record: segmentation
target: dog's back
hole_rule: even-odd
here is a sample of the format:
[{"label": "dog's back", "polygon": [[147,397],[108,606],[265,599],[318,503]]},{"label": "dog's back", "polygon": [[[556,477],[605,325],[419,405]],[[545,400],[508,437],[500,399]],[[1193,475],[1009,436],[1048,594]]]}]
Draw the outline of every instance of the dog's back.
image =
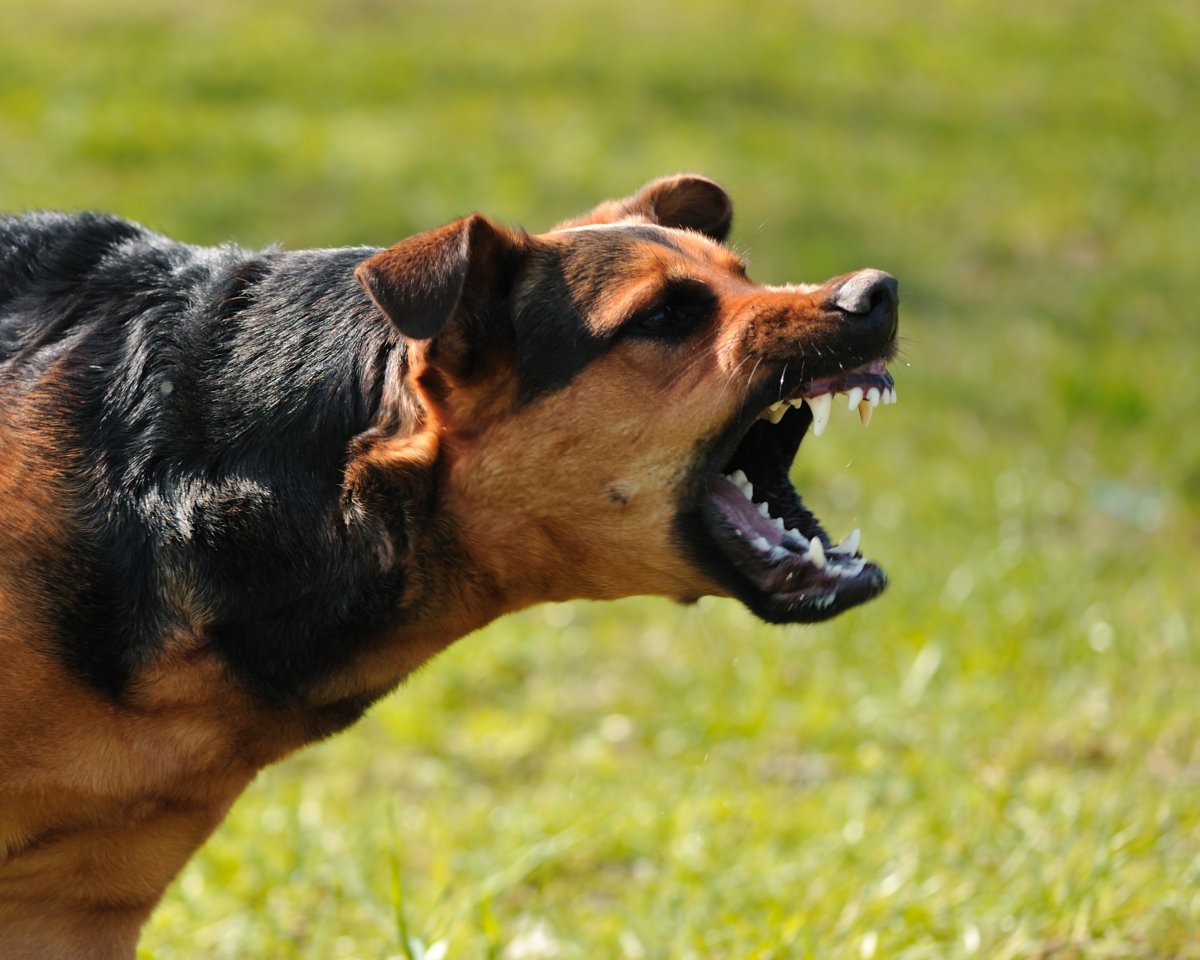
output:
[{"label": "dog's back", "polygon": [[[380,399],[401,338],[377,317],[352,275],[370,249],[250,254],[232,247],[198,248],[167,240],[129,222],[109,217],[44,214],[2,222],[0,242],[6,251],[0,272],[0,396],[11,415],[0,436],[21,430],[43,452],[24,482],[52,486],[58,521],[74,529],[74,555],[42,572],[47,607],[61,610],[57,631],[60,653],[85,682],[119,699],[139,667],[160,650],[165,629],[184,607],[204,606],[211,620],[253,625],[212,639],[243,679],[269,699],[285,700],[303,678],[287,673],[284,662],[321,670],[318,635],[336,629],[311,593],[308,569],[339,569],[333,539],[321,533],[339,511],[340,480],[351,440],[377,422]],[[298,633],[314,637],[301,656],[281,657],[274,639],[284,632],[293,651]],[[179,581],[175,591],[162,590],[164,576]],[[209,584],[185,597],[189,584]]]}]

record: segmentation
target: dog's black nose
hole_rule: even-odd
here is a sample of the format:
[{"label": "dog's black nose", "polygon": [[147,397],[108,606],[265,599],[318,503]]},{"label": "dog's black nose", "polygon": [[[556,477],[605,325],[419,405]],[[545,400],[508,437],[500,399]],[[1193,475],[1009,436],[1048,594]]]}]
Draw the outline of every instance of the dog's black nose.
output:
[{"label": "dog's black nose", "polygon": [[845,279],[832,293],[831,299],[835,306],[850,314],[869,314],[879,307],[894,311],[899,302],[898,283],[895,277],[881,270],[867,269],[858,272]]}]

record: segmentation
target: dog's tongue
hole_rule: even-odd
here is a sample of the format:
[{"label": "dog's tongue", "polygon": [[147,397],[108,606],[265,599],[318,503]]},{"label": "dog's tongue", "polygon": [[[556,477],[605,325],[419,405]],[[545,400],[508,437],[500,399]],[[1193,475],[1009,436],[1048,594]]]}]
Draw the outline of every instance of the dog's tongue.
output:
[{"label": "dog's tongue", "polygon": [[772,520],[769,516],[763,516],[761,511],[765,505],[753,502],[741,489],[725,476],[719,476],[713,492],[712,500],[724,520],[733,527],[743,539],[752,543],[759,538],[764,538],[769,546],[781,545],[783,541],[783,532]]}]

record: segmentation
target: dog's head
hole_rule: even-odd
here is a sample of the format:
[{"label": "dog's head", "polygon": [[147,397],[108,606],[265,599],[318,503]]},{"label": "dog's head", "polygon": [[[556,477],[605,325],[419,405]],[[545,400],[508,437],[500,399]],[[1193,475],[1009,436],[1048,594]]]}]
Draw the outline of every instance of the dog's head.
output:
[{"label": "dog's head", "polygon": [[418,427],[384,441],[372,454],[374,462],[433,476],[430,524],[452,530],[473,568],[468,575],[487,584],[506,610],[540,601],[652,594],[687,600],[710,594],[736,597],[763,619],[775,622],[819,621],[876,596],[886,584],[882,569],[860,557],[856,534],[835,546],[791,485],[787,473],[803,438],[823,431],[834,394],[845,394],[866,418],[875,404],[895,399],[885,365],[896,349],[897,282],[881,270],[863,270],[816,285],[762,286],[751,282],[740,259],[723,244],[731,223],[730,198],[710,179],[681,176],[652,182],[630,198],[603,204],[588,214],[537,236],[510,231],[477,214],[404,241],[364,261],[357,276],[381,310],[410,341],[406,383],[419,404]]}]

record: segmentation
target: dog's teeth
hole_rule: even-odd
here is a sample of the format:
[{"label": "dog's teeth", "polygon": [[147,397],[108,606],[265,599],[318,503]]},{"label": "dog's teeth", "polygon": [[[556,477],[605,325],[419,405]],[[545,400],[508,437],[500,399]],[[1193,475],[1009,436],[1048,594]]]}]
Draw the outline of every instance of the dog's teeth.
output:
[{"label": "dog's teeth", "polygon": [[726,476],[726,479],[742,492],[747,499],[753,500],[754,489],[752,483],[743,471],[739,469]]},{"label": "dog's teeth", "polygon": [[771,518],[773,524],[781,533],[787,530],[783,518],[779,517],[775,518]]},{"label": "dog's teeth", "polygon": [[890,404],[895,405],[898,401],[898,395],[894,385],[889,388]]},{"label": "dog's teeth", "polygon": [[819,538],[814,537],[811,541],[807,552],[805,556],[806,560],[819,569],[825,567],[826,559],[823,544]]},{"label": "dog's teeth", "polygon": [[770,519],[770,514],[768,505],[766,501],[759,503],[757,508],[760,515],[765,518]]},{"label": "dog's teeth", "polygon": [[853,410],[858,407],[862,400],[864,395],[864,390],[860,387],[852,387],[848,393],[848,410]]},{"label": "dog's teeth", "polygon": [[799,409],[805,402],[804,398],[800,397],[801,398],[794,398],[786,402],[793,408]]},{"label": "dog's teeth", "polygon": [[873,411],[873,407],[867,399],[863,399],[858,406],[858,411],[862,425],[866,427],[870,423]]},{"label": "dog's teeth", "polygon": [[761,536],[750,542],[750,545],[755,549],[761,552],[769,549],[770,545],[768,541],[765,537]]},{"label": "dog's teeth", "polygon": [[867,391],[866,398],[872,407],[879,405],[881,397],[881,392],[877,387],[872,387]]},{"label": "dog's teeth", "polygon": [[806,553],[809,547],[809,539],[796,530],[788,529],[785,532],[785,539],[791,543],[797,551],[803,554]]},{"label": "dog's teeth", "polygon": [[832,394],[827,393],[814,397],[806,398],[812,412],[812,431],[815,436],[820,436],[824,431],[829,419],[832,403]]},{"label": "dog's teeth", "polygon": [[760,419],[764,419],[773,424],[778,424],[782,418],[790,408],[789,401],[778,401],[772,405],[760,415]]},{"label": "dog's teeth", "polygon": [[857,554],[860,540],[860,529],[854,529],[841,543],[830,548],[829,553],[853,557]]}]

